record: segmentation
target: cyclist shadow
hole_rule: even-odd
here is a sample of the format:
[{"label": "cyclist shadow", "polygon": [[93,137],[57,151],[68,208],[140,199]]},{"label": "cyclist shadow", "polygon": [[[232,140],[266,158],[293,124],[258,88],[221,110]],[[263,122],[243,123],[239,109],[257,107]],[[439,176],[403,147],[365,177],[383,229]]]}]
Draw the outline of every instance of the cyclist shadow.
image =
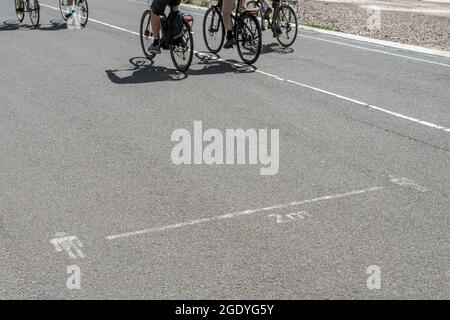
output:
[{"label": "cyclist shadow", "polygon": [[7,31],[26,30],[31,30],[35,28],[31,25],[28,25],[22,24],[17,20],[7,20],[0,24],[0,31]]},{"label": "cyclist shadow", "polygon": [[295,51],[290,47],[287,48],[282,46],[277,43],[271,43],[269,44],[264,44],[262,47],[261,54],[275,53],[282,54],[287,54],[292,53]]},{"label": "cyclist shadow", "polygon": [[229,72],[238,73],[251,73],[256,71],[256,67],[249,65],[244,64],[239,62],[235,60],[222,60],[219,55],[208,52],[198,52],[194,55],[199,59],[199,63],[195,65],[203,66],[203,68],[197,69],[192,68],[186,72],[190,75],[205,75],[229,73]]},{"label": "cyclist shadow", "polygon": [[67,29],[67,24],[65,20],[63,19],[59,19],[57,20],[51,20],[49,25],[40,25],[39,31],[56,31],[60,30]]},{"label": "cyclist shadow", "polygon": [[[197,64],[193,64],[191,69],[184,73],[179,72],[174,69],[169,69],[162,66],[154,66],[154,62],[143,57],[135,57],[128,60],[133,67],[113,70],[111,69],[105,71],[111,82],[118,84],[135,84],[168,81],[178,81],[186,79],[190,76],[197,75],[220,74],[229,72],[240,73],[246,73],[253,72],[257,69],[252,66],[248,66],[233,60],[221,61],[219,56],[210,54],[200,53],[196,53],[197,58],[201,61]],[[203,66],[203,68],[197,69],[192,68],[196,66]]]},{"label": "cyclist shadow", "polygon": [[143,57],[135,57],[128,60],[132,64],[131,68],[108,70],[105,71],[111,82],[118,84],[132,84],[147,83],[165,81],[177,81],[185,79],[188,76],[182,73],[159,66],[154,66],[154,62]]}]

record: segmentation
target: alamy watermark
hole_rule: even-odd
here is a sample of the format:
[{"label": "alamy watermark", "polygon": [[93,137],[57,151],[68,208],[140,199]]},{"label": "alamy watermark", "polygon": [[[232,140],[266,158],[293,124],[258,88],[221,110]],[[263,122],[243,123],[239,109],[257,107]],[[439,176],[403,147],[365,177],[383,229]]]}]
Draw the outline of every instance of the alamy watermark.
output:
[{"label": "alamy watermark", "polygon": [[186,164],[226,164],[230,165],[239,164],[261,165],[260,172],[261,175],[274,175],[278,173],[279,167],[279,129],[270,129],[270,136],[268,129],[226,129],[224,134],[220,129],[210,128],[204,131],[202,121],[194,121],[193,134],[187,129],[181,128],[174,130],[171,136],[171,141],[178,143],[172,148],[171,157],[172,162],[177,165]]},{"label": "alamy watermark", "polygon": [[377,265],[371,265],[367,267],[366,272],[369,276],[366,281],[366,285],[369,290],[373,290],[375,289],[377,290],[381,289],[381,268]]},{"label": "alamy watermark", "polygon": [[380,31],[381,29],[381,10],[377,8],[369,7],[367,9],[367,16],[368,14],[367,23],[367,28],[371,31]]}]

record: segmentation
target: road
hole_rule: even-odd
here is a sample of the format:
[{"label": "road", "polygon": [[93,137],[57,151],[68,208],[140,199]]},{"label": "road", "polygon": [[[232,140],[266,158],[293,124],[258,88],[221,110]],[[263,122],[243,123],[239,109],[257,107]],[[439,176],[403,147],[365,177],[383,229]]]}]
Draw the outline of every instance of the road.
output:
[{"label": "road", "polygon": [[[0,73],[0,299],[88,299],[92,298],[191,299],[450,299],[450,58],[428,55],[302,30],[291,51],[280,50],[268,32],[264,33],[263,53],[253,68],[241,66],[236,50],[222,50],[219,60],[196,55],[191,69],[185,76],[175,72],[168,52],[164,52],[151,62],[144,60],[137,35],[140,17],[147,4],[134,0],[97,0],[90,3],[90,21],[84,30],[67,30],[57,10],[57,0],[42,0],[41,26],[39,30],[16,25],[13,7],[0,7]],[[273,176],[260,176],[259,165],[176,165],[171,162],[172,132],[179,127],[193,130],[194,121],[202,121],[205,129],[266,128],[279,130],[279,173]],[[205,52],[201,31],[202,10],[182,7],[194,15],[195,50]],[[67,252],[50,242],[62,234],[80,240],[79,251]],[[81,269],[81,289],[67,289],[68,267],[75,265]],[[381,287],[369,291],[367,267],[379,266]],[[277,223],[276,214],[288,222]]]}]

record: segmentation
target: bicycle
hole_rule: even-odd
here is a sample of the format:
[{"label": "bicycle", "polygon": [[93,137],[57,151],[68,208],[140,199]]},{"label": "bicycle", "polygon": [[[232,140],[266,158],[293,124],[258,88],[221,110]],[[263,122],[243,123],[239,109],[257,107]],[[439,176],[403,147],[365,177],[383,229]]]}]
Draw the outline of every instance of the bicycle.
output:
[{"label": "bicycle", "polygon": [[[162,49],[170,51],[172,61],[176,69],[180,72],[184,72],[188,70],[193,60],[194,46],[192,30],[193,19],[192,15],[182,13],[183,28],[182,29],[182,38],[175,44],[170,44],[166,36],[170,30],[170,26],[168,25],[167,16],[164,14],[160,16],[162,36],[160,40],[161,46]],[[140,40],[142,49],[146,58],[152,61],[156,54],[151,52],[148,50],[153,40],[153,33],[151,29],[151,21],[152,11],[148,8],[142,15],[140,26]],[[149,7],[150,8],[150,3],[148,3]]]},{"label": "bicycle", "polygon": [[[235,13],[232,14],[233,28],[233,32],[238,53],[243,62],[250,65],[255,63],[259,57],[262,47],[262,37],[260,25],[256,16],[258,11],[254,9],[241,9],[241,0],[238,1]],[[222,48],[225,37],[225,28],[222,13],[222,0],[219,0],[217,4],[212,6],[206,11],[203,22],[203,36],[207,49],[212,53],[217,54]]]},{"label": "bicycle", "polygon": [[[39,26],[40,14],[40,6],[38,0],[13,0],[15,1],[15,5],[16,15],[20,23],[22,23],[24,19],[26,11],[27,12],[29,13],[30,20],[33,26],[36,28]],[[19,5],[22,4],[23,8],[24,9],[20,10],[18,9],[21,9],[21,5]]]},{"label": "bicycle", "polygon": [[[273,35],[282,47],[290,47],[296,40],[298,29],[298,19],[297,10],[294,9],[294,3],[297,7],[297,2],[293,0],[273,0],[272,5],[272,9],[271,11],[272,15],[266,13],[269,7],[265,8],[260,0],[250,0],[246,6],[250,9],[258,9],[261,20],[261,25],[263,32],[265,29],[265,20],[267,20],[269,29],[272,30]],[[266,3],[265,6],[269,6]]]},{"label": "bicycle", "polygon": [[[80,22],[81,27],[85,27],[88,21],[89,14],[88,1],[86,0],[73,0],[73,4],[75,5],[76,9],[75,14],[77,14]],[[68,13],[68,0],[59,0],[59,6],[61,14],[64,20],[67,20],[66,13]]]}]

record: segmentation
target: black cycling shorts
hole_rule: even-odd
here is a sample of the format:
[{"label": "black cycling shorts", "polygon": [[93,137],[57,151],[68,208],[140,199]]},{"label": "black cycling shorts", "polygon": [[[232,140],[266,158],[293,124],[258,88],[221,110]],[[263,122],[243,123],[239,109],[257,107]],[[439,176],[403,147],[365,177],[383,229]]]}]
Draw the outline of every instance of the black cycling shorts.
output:
[{"label": "black cycling shorts", "polygon": [[181,0],[153,0],[151,7],[152,11],[158,15],[163,15],[165,11],[165,9],[167,5],[171,6],[175,6],[180,4]]}]

